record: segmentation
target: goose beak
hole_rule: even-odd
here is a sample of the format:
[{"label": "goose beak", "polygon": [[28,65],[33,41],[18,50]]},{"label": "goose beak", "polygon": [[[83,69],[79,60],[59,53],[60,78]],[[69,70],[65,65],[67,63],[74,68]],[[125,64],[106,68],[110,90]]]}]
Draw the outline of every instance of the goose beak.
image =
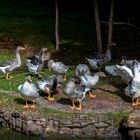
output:
[{"label": "goose beak", "polygon": [[28,80],[31,84],[32,80],[31,76],[28,76]]},{"label": "goose beak", "polygon": [[44,52],[48,50],[48,48],[42,48],[43,53]]},{"label": "goose beak", "polygon": [[121,60],[120,64],[123,65],[124,64],[124,60]]},{"label": "goose beak", "polygon": [[21,49],[22,50],[26,50],[23,46]]},{"label": "goose beak", "polygon": [[114,46],[118,45],[117,44],[113,42],[112,45]]}]

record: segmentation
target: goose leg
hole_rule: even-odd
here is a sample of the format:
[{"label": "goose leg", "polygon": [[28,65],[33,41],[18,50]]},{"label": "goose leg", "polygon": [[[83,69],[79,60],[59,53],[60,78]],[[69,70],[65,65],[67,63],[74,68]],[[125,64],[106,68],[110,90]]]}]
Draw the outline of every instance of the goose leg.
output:
[{"label": "goose leg", "polygon": [[14,78],[10,75],[9,75],[9,79]]},{"label": "goose leg", "polygon": [[77,110],[81,111],[82,109],[82,103],[80,102],[82,102],[79,98],[78,102],[79,100],[79,107],[76,107],[76,111]]},{"label": "goose leg", "polygon": [[96,95],[94,95],[90,92],[92,91],[89,91],[89,96],[92,98],[96,98]]},{"label": "goose leg", "polygon": [[6,73],[6,80],[8,80],[12,78],[14,78],[8,73]]},{"label": "goose leg", "polygon": [[26,109],[30,107],[29,106],[26,99],[26,103],[24,107],[22,108]]},{"label": "goose leg", "polygon": [[74,100],[72,100],[72,107],[68,107],[73,110],[74,109],[76,109],[76,107],[74,103]]},{"label": "goose leg", "polygon": [[51,101],[55,100],[53,96],[52,98],[51,95],[48,95],[48,100]]},{"label": "goose leg", "polygon": [[42,78],[42,75],[38,73],[38,77],[41,78]]},{"label": "goose leg", "polygon": [[51,98],[50,91],[50,90],[48,86],[45,86],[45,91],[48,95],[48,100],[50,101],[55,100],[52,96]]},{"label": "goose leg", "polygon": [[35,100],[33,100],[33,103],[30,107],[30,108],[35,109],[36,108],[35,104]]},{"label": "goose leg", "polygon": [[64,76],[64,81],[68,80],[67,79],[66,73]]},{"label": "goose leg", "polygon": [[6,73],[6,78],[5,76],[6,80],[9,80],[9,73]]},{"label": "goose leg", "polygon": [[133,98],[132,101],[132,106],[136,106],[140,105],[139,98],[138,100],[137,98],[135,103]]},{"label": "goose leg", "polygon": [[137,106],[137,101],[135,102],[133,98],[132,100],[132,106]]},{"label": "goose leg", "polygon": [[133,98],[132,101],[132,106],[135,106],[135,103]]},{"label": "goose leg", "polygon": [[51,68],[49,66],[48,70],[51,71]]}]

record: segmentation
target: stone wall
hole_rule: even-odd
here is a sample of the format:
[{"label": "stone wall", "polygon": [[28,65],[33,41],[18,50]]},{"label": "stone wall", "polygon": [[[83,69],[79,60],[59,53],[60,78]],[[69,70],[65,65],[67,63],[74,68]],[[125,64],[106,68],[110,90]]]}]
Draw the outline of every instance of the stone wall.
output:
[{"label": "stone wall", "polygon": [[121,135],[126,137],[126,139],[129,138],[129,139],[138,140],[140,139],[140,110],[135,110],[135,109],[125,118],[123,119],[125,120],[123,120],[119,129],[119,131],[121,134]]},{"label": "stone wall", "polygon": [[88,115],[79,115],[81,114],[68,115],[50,114],[49,113],[42,116],[37,115],[33,112],[28,111],[22,112],[18,112],[7,110],[1,110],[0,113],[0,124],[6,127],[8,127],[18,131],[34,135],[45,137],[52,135],[64,135],[82,137],[92,137],[96,136],[105,137],[111,138],[109,137],[119,137],[118,129],[114,128],[114,124],[112,118],[107,115],[103,114],[97,114],[91,117]]}]

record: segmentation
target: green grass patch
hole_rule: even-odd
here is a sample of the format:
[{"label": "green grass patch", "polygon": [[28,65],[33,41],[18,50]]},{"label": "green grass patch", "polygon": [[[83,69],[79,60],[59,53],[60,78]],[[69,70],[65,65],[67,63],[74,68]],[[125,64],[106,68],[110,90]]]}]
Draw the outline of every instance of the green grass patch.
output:
[{"label": "green grass patch", "polygon": [[[12,72],[11,71],[11,76],[12,76],[14,77],[10,80],[6,80],[4,76],[5,76],[5,74],[1,72],[0,75],[0,89],[3,90],[11,90],[18,91],[18,86],[24,82],[25,80],[25,75],[27,74],[31,74],[33,73],[29,72],[25,64],[22,67],[24,68],[19,70],[21,71],[18,71],[18,69]],[[47,67],[46,69],[44,69],[41,73],[41,74],[43,77],[45,76],[53,75],[57,74],[52,71],[48,71]],[[67,80],[69,80],[69,78],[73,75],[74,75],[75,66],[74,68],[74,66],[70,66],[69,71],[68,69]],[[33,74],[32,79],[35,84],[38,79],[38,77],[34,75]],[[1,62],[3,60],[1,59],[0,59]],[[65,82],[64,83],[65,85]]]},{"label": "green grass patch", "polygon": [[120,123],[120,121],[121,123],[123,119],[128,116],[128,112],[122,111],[124,112],[114,112],[108,113],[109,117],[110,115],[112,119],[113,117],[114,125],[115,127],[119,127]]},{"label": "green grass patch", "polygon": [[44,107],[44,109],[47,113],[56,114],[63,116],[71,115],[78,114],[74,112],[69,112],[55,109]]},{"label": "green grass patch", "polygon": [[[22,104],[17,104],[16,99],[20,97],[10,95],[8,94],[0,94],[0,99],[1,97],[0,104],[1,107],[0,108],[4,108],[7,109],[7,108],[19,111],[21,111],[21,110],[23,106],[23,99],[21,103]],[[25,102],[24,103],[25,105]]]}]

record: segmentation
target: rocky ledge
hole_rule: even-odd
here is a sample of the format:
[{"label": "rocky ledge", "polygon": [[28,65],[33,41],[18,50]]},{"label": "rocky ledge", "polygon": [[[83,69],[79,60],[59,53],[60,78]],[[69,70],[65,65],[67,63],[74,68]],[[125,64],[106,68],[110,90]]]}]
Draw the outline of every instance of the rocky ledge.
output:
[{"label": "rocky ledge", "polygon": [[9,110],[1,110],[0,113],[0,124],[3,126],[11,128],[18,131],[33,135],[35,135],[43,137],[43,138],[52,135],[61,135],[66,136],[66,135],[70,136],[81,137],[92,137],[97,136],[109,138],[118,138],[120,135],[117,128],[115,128],[114,123],[112,119],[109,115],[101,114],[97,114],[93,117],[94,116],[90,117],[89,115],[83,114],[85,115],[77,114],[63,115],[53,114],[49,114],[49,113],[42,116],[40,116],[40,113],[36,111],[30,111],[30,110],[22,112],[17,112]]},{"label": "rocky ledge", "polygon": [[138,109],[133,110],[126,118],[125,117],[121,124],[119,130],[120,133],[127,138],[131,139],[136,140],[140,139],[140,110]]}]

